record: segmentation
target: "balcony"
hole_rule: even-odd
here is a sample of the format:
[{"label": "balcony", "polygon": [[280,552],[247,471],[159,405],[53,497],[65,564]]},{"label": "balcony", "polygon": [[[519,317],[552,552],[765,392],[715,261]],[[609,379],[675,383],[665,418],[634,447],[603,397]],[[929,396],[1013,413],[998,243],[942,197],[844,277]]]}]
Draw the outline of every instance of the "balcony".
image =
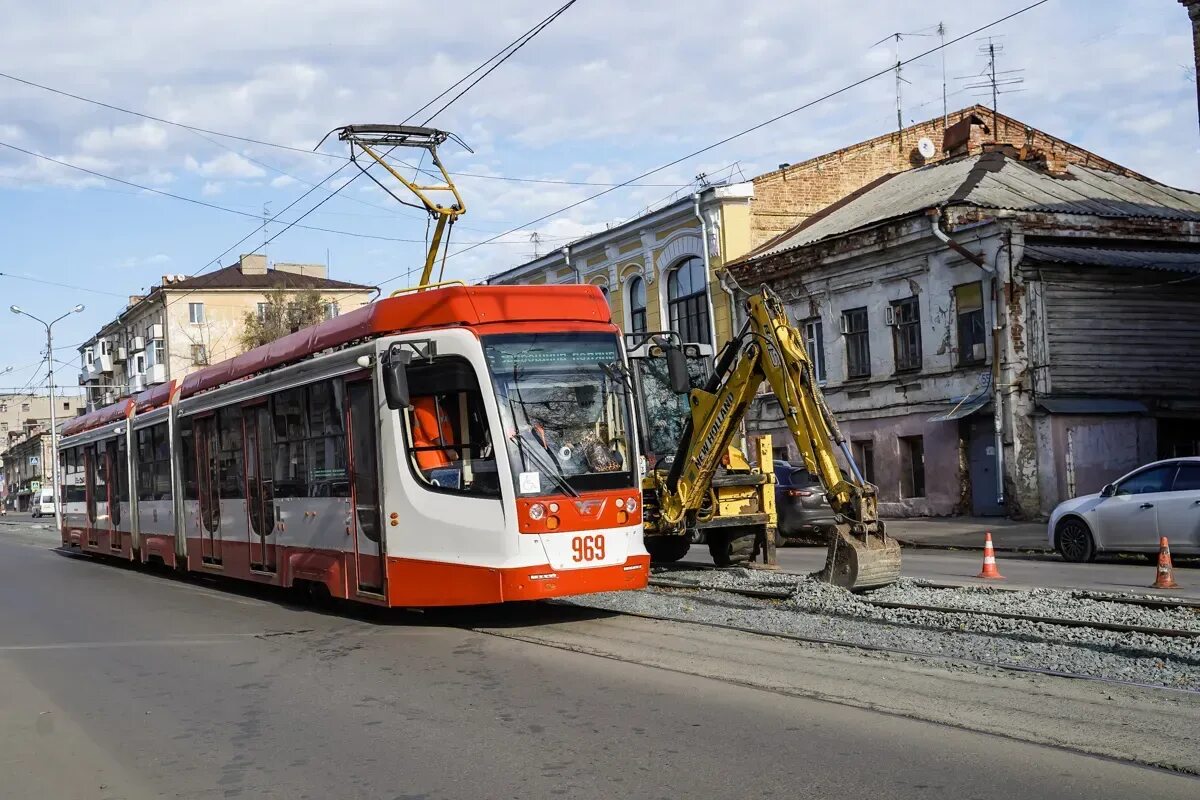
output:
[{"label": "balcony", "polygon": [[109,353],[101,353],[94,364],[98,363],[100,372],[103,373],[113,373],[113,357],[110,351]]},{"label": "balcony", "polygon": [[146,389],[146,381],[144,375],[139,373],[129,377],[129,391],[130,395],[140,393]]},{"label": "balcony", "polygon": [[166,382],[167,378],[167,370],[165,364],[155,364],[147,368],[145,375],[145,383],[148,385],[154,385]]},{"label": "balcony", "polygon": [[128,349],[124,346],[120,346],[115,349],[113,356],[113,361],[116,363],[125,363],[128,359]]}]

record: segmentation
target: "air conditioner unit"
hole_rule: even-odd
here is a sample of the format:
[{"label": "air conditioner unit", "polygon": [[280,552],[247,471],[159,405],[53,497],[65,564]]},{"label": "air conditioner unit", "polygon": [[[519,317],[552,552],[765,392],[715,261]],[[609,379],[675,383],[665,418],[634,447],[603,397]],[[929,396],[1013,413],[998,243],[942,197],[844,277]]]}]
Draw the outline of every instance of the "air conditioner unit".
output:
[{"label": "air conditioner unit", "polygon": [[114,362],[119,363],[123,363],[127,361],[128,357],[128,351],[126,346],[118,346],[115,350],[113,357]]},{"label": "air conditioner unit", "polygon": [[161,363],[150,366],[146,371],[145,376],[145,383],[148,385],[160,384],[166,382],[167,376],[166,365]]},{"label": "air conditioner unit", "polygon": [[109,405],[115,402],[116,399],[115,392],[109,391],[104,392],[102,401],[104,405]]},{"label": "air conditioner unit", "polygon": [[894,306],[889,305],[884,308],[884,321],[885,325],[890,327],[895,326],[896,322]]},{"label": "air conditioner unit", "polygon": [[163,326],[161,323],[157,323],[150,326],[149,331],[149,338],[152,340],[160,340],[164,338],[163,330]]},{"label": "air conditioner unit", "polygon": [[97,362],[102,373],[109,373],[113,372],[114,359],[110,352],[102,352],[98,357]]},{"label": "air conditioner unit", "polygon": [[140,393],[146,389],[145,377],[141,374],[135,374],[130,377],[129,382],[129,390],[130,394]]},{"label": "air conditioner unit", "polygon": [[136,336],[131,339],[130,351],[134,353],[145,351],[145,338],[141,336]]}]

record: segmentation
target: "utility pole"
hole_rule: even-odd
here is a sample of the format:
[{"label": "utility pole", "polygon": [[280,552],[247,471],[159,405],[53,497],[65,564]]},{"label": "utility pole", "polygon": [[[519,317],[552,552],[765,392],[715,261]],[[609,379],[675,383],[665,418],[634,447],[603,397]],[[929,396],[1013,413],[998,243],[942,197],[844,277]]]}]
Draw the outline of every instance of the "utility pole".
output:
[{"label": "utility pole", "polygon": [[84,304],[78,304],[74,308],[48,323],[14,305],[10,306],[10,311],[15,314],[26,316],[45,326],[47,351],[46,356],[48,375],[51,430],[50,434],[51,450],[53,454],[51,460],[51,475],[55,514],[56,526],[61,533],[62,527],[62,502],[58,471],[57,436],[57,418],[55,404],[54,368],[52,330],[53,325],[73,313],[81,313],[85,308]]},{"label": "utility pole", "polygon": [[940,39],[940,47],[942,75],[943,115],[943,130],[949,127],[948,122],[947,86],[946,71],[945,40],[946,30],[944,22],[939,22],[937,28],[937,32]]}]

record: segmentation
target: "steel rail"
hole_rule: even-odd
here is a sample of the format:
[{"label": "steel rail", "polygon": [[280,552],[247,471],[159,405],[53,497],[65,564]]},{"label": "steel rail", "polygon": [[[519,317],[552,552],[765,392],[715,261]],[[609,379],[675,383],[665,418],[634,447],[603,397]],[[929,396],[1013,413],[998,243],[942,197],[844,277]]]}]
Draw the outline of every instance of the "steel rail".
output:
[{"label": "steel rail", "polygon": [[[1200,638],[1200,631],[1082,620],[1066,618],[920,604],[877,600],[860,596],[860,601],[880,608],[923,611],[951,614],[972,614],[997,618],[1077,628],[1085,628],[1124,633],[1137,633],[1155,636],[1183,638]],[[705,590],[726,592],[755,599],[786,600],[793,596],[794,592],[785,590],[706,586],[684,582],[651,577],[649,585],[673,590],[696,591]]]}]

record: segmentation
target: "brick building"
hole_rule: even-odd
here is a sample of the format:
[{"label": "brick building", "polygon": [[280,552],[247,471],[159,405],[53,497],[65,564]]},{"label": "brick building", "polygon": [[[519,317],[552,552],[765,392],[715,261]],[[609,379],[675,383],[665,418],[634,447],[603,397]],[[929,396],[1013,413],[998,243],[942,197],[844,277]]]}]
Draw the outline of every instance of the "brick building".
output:
[{"label": "brick building", "polygon": [[[972,513],[1039,517],[1063,499],[1094,491],[1147,460],[1200,453],[1200,247],[1200,194],[1169,187],[1125,170],[1065,163],[1060,153],[991,145],[979,152],[885,177],[833,204],[729,267],[743,287],[771,283],[803,329],[816,374],[867,478],[879,486],[880,510],[887,515]],[[769,395],[751,413],[750,428],[785,435],[779,404]]]},{"label": "brick building", "polygon": [[[755,247],[803,222],[810,216],[885,176],[979,151],[984,142],[998,142],[1020,147],[1028,146],[1065,162],[1137,177],[1136,173],[1073,144],[981,105],[974,105],[927,121],[763,174],[753,179],[754,195],[751,205],[751,241]],[[922,138],[933,144],[933,156],[922,157],[919,147]]]}]

